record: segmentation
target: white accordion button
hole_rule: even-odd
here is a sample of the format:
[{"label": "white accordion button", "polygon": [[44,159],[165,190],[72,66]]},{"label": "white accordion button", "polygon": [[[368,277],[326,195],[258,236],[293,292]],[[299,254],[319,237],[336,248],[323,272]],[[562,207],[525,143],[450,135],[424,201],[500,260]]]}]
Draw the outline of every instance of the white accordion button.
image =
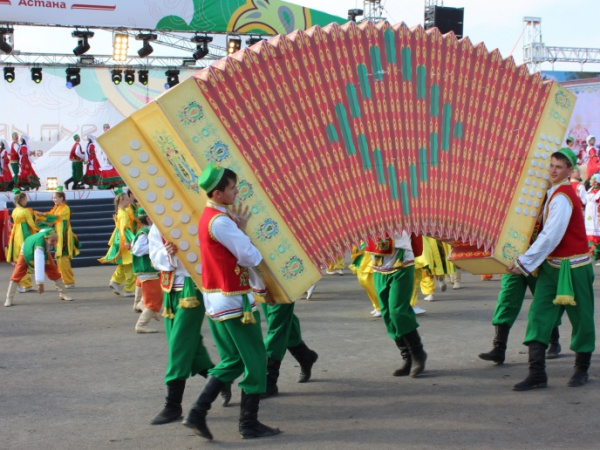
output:
[{"label": "white accordion button", "polygon": [[536,160],[532,160],[531,163],[532,166],[535,167],[537,166],[537,162]]},{"label": "white accordion button", "polygon": [[135,140],[135,139],[130,141],[130,147],[132,150],[136,150],[136,151],[140,149],[141,147],[141,143],[139,140]]},{"label": "white accordion button", "polygon": [[538,187],[538,183],[539,182],[535,181],[533,182],[533,186],[537,188]]},{"label": "white accordion button", "polygon": [[548,136],[548,142],[553,143],[551,142],[555,139],[551,136]]},{"label": "white accordion button", "polygon": [[558,146],[559,144],[560,146],[561,142],[559,138],[555,138],[555,142]]},{"label": "white accordion button", "polygon": [[201,272],[201,265],[199,264],[198,263],[195,267],[196,272],[197,274],[201,274],[202,270]]},{"label": "white accordion button", "polygon": [[172,226],[174,222],[172,218],[168,216],[167,216],[163,218],[163,224],[168,227],[170,227]]},{"label": "white accordion button", "polygon": [[536,217],[537,215],[536,211],[532,211],[531,214],[532,217]]},{"label": "white accordion button", "polygon": [[183,207],[182,203],[178,201],[176,201],[172,203],[171,207],[174,211],[179,212]]},{"label": "white accordion button", "polygon": [[545,134],[541,134],[540,138],[541,140],[545,140],[546,139],[546,135]]},{"label": "white accordion button", "polygon": [[157,167],[154,165],[149,165],[147,168],[147,173],[150,175],[155,175],[158,171]]},{"label": "white accordion button", "polygon": [[531,169],[529,169],[528,172],[529,175],[532,176],[536,173]]},{"label": "white accordion button", "polygon": [[123,155],[120,160],[123,165],[130,165],[132,161],[130,156],[128,155]]},{"label": "white accordion button", "polygon": [[534,158],[539,158],[540,156],[539,152],[535,152],[534,156],[536,157]]},{"label": "white accordion button", "polygon": [[532,205],[532,201],[530,200],[527,201],[527,206],[531,207]]},{"label": "white accordion button", "polygon": [[137,184],[138,188],[142,190],[146,190],[148,187],[148,183],[147,181],[142,179],[143,180],[139,180]]},{"label": "white accordion button", "polygon": [[136,178],[140,176],[140,170],[136,167],[132,167],[129,171],[129,175],[134,178]]},{"label": "white accordion button", "polygon": [[163,195],[165,198],[165,199],[169,200],[173,198],[174,194],[173,190],[167,188],[163,191]]},{"label": "white accordion button", "polygon": [[531,184],[531,181],[528,177],[525,181],[526,184],[529,185]]},{"label": "white accordion button", "polygon": [[190,245],[188,241],[183,240],[179,242],[178,247],[180,249],[184,251],[186,251],[189,249]]},{"label": "white accordion button", "polygon": [[525,201],[526,200],[522,197],[520,197],[518,201],[519,201],[520,204],[523,204]]},{"label": "white accordion button", "polygon": [[537,170],[536,175],[539,179],[540,178],[542,177],[542,172],[538,171]]},{"label": "white accordion button", "polygon": [[537,198],[541,199],[543,198],[543,194],[540,192],[539,193],[538,191]]},{"label": "white accordion button", "polygon": [[535,208],[539,208],[540,204],[538,201],[534,201],[536,202],[534,204]]},{"label": "white accordion button", "polygon": [[145,152],[143,152],[139,154],[138,159],[143,163],[147,163],[149,160],[149,155]]},{"label": "white accordion button", "polygon": [[166,180],[162,177],[157,177],[155,180],[155,184],[159,187],[164,187],[166,183]]},{"label": "white accordion button", "polygon": [[171,230],[170,229],[170,234],[172,238],[177,239],[179,239],[181,236],[181,232],[179,229],[175,228]]},{"label": "white accordion button", "polygon": [[519,207],[517,207],[515,211],[518,215],[519,214],[521,213],[521,208]]},{"label": "white accordion button", "polygon": [[163,205],[161,204],[157,204],[156,206],[155,204],[154,210],[157,214],[161,215],[164,214],[165,209]]},{"label": "white accordion button", "polygon": [[191,252],[187,254],[187,258],[188,262],[193,263],[197,261],[197,255],[194,253]]},{"label": "white accordion button", "polygon": [[538,143],[538,149],[543,149],[543,144],[542,143]]},{"label": "white accordion button", "polygon": [[546,172],[546,174],[544,174],[543,178],[546,180],[550,179],[549,178],[549,176]]},{"label": "white accordion button", "polygon": [[190,215],[188,213],[184,213],[180,215],[180,222],[184,223],[185,224],[189,223],[191,219]]},{"label": "white accordion button", "polygon": [[531,196],[535,196],[536,195],[536,191],[534,190],[530,190],[529,193]]},{"label": "white accordion button", "polygon": [[193,225],[191,225],[187,228],[188,234],[189,234],[193,236],[197,235],[197,226]]},{"label": "white accordion button", "polygon": [[526,195],[529,191],[528,190],[527,188],[523,188],[522,193]]},{"label": "white accordion button", "polygon": [[157,198],[156,194],[153,192],[148,192],[146,195],[146,199],[150,202],[155,202]]},{"label": "white accordion button", "polygon": [[526,215],[530,214],[529,213],[529,209],[527,208],[526,208],[523,210],[523,214]]}]

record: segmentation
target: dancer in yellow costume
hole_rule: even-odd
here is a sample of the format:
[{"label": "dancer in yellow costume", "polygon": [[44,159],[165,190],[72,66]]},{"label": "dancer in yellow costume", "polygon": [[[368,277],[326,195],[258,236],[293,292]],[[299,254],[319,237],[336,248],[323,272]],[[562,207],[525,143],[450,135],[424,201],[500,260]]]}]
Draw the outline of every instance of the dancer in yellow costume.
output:
[{"label": "dancer in yellow costume", "polygon": [[79,254],[79,243],[77,237],[73,232],[70,222],[70,209],[66,202],[66,198],[62,186],[59,186],[53,194],[52,199],[55,205],[48,213],[44,214],[47,223],[54,228],[58,237],[55,253],[56,260],[58,268],[66,288],[71,290],[75,285],[75,279],[70,260]]},{"label": "dancer in yellow costume", "polygon": [[[122,294],[125,297],[133,297],[134,295],[136,277],[133,273],[132,265],[133,261],[131,250],[131,246],[135,236],[132,229],[132,223],[126,208],[130,205],[130,198],[119,189],[115,191],[115,207],[116,212],[115,219],[115,229],[109,241],[109,252],[102,258],[98,260],[102,263],[117,264],[117,267],[111,278],[109,286],[117,296]],[[125,282],[124,289],[120,287]]]},{"label": "dancer in yellow costume", "polygon": [[335,274],[344,275],[343,270],[345,266],[345,262],[343,257],[342,256],[338,256],[335,262],[334,261],[330,261],[327,268],[326,273],[330,275]]},{"label": "dancer in yellow costume", "polygon": [[[14,197],[14,203],[15,207],[12,213],[13,227],[9,238],[6,256],[6,262],[16,263],[19,257],[24,240],[31,235],[36,233],[40,229],[36,226],[35,219],[36,219],[35,212],[30,208],[26,207],[28,199],[27,194],[22,192],[18,189],[13,189]],[[16,291],[23,293],[26,292],[34,291],[31,275],[28,272],[20,281]]]},{"label": "dancer in yellow costume", "polygon": [[373,259],[369,257],[365,257],[365,250],[366,244],[362,242],[360,249],[353,247],[351,256],[352,262],[349,268],[357,277],[359,283],[366,292],[374,308],[371,312],[372,317],[381,317],[380,307],[375,289],[373,277]]},{"label": "dancer in yellow costume", "polygon": [[434,238],[423,236],[423,254],[415,259],[415,278],[411,303],[412,308],[416,307],[417,301],[417,289],[419,285],[426,301],[433,301],[435,290],[435,278],[440,281],[442,291],[446,291],[446,286],[444,281],[444,277],[447,272],[446,263],[443,249],[441,250],[437,242]]}]

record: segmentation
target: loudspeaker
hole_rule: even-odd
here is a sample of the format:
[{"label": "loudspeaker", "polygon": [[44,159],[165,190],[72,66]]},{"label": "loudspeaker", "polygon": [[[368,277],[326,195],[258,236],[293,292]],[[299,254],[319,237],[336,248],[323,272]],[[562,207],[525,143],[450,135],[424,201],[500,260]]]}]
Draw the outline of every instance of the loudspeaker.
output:
[{"label": "loudspeaker", "polygon": [[434,26],[438,28],[442,34],[452,31],[459,39],[463,37],[464,8],[456,8],[435,6],[434,15]]}]

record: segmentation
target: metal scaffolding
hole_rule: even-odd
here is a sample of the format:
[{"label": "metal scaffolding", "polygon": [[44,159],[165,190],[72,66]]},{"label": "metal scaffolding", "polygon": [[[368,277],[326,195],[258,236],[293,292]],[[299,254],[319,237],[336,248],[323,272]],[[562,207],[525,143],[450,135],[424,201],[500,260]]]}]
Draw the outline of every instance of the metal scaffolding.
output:
[{"label": "metal scaffolding", "polygon": [[528,66],[530,72],[536,72],[540,70],[540,65],[545,62],[555,63],[556,62],[571,62],[583,64],[588,63],[600,63],[600,48],[557,47],[551,47],[547,46],[543,43],[541,27],[541,17],[523,17],[524,29],[523,54],[524,63]]},{"label": "metal scaffolding", "polygon": [[364,21],[377,22],[387,19],[384,15],[384,8],[381,0],[364,0],[363,5],[363,12],[364,10],[363,19]]}]

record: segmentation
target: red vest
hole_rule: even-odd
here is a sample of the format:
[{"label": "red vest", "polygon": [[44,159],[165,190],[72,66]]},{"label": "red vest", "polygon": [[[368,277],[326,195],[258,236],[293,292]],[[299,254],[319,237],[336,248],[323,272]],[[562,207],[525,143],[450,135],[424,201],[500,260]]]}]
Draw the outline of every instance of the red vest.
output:
[{"label": "red vest", "polygon": [[237,265],[237,259],[230,251],[213,237],[210,229],[215,218],[227,215],[216,209],[208,205],[204,210],[199,221],[198,232],[202,265],[202,291],[207,293],[214,292],[220,292],[226,295],[240,295],[249,293],[252,291],[249,284],[249,276],[248,269]]},{"label": "red vest", "polygon": [[80,146],[80,143],[75,142],[71,150],[69,158],[72,161],[82,161],[82,159],[78,156],[77,156],[75,152],[78,146]]},{"label": "red vest", "polygon": [[571,185],[560,185],[552,195],[546,205],[547,209],[550,203],[556,195],[562,194],[567,196],[572,206],[572,211],[569,223],[566,231],[561,241],[548,258],[571,258],[588,254],[588,245],[583,216],[579,207],[580,201]]},{"label": "red vest", "polygon": [[[393,254],[395,249],[394,240],[387,235],[385,239],[379,238],[375,240],[371,239],[368,240],[365,250],[368,253],[389,256]],[[411,245],[415,258],[422,255],[423,251],[423,240],[421,235],[417,235],[411,234]]]},{"label": "red vest", "polygon": [[14,142],[11,143],[10,156],[10,162],[12,163],[19,162],[19,156],[16,146],[18,146],[18,143]]}]

